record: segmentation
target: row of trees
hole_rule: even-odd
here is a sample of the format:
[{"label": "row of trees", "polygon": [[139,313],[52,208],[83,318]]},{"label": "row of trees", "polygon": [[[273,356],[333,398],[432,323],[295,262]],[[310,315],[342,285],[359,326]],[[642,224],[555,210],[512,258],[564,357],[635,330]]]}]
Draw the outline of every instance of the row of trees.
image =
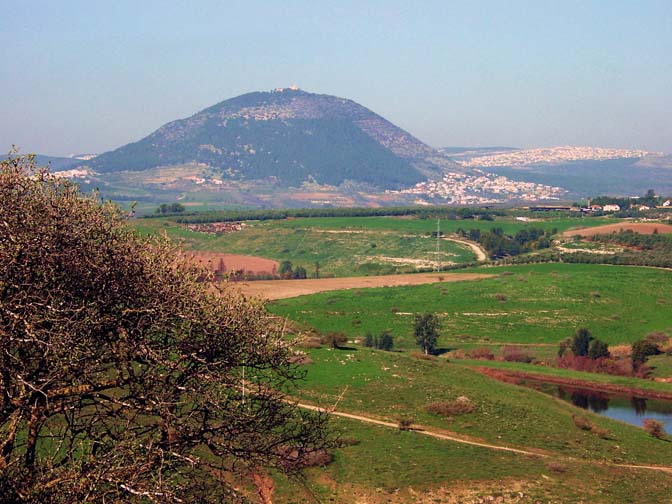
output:
[{"label": "row of trees", "polygon": [[581,328],[576,331],[574,336],[563,341],[560,345],[558,356],[562,357],[566,354],[567,350],[571,350],[573,356],[578,357],[588,357],[593,360],[608,357],[610,356],[608,344],[600,340],[593,337],[590,331],[586,328]]},{"label": "row of trees", "polygon": [[[305,268],[301,266],[294,266],[291,261],[287,260],[281,263],[278,271],[280,278],[285,279],[307,279],[307,272]],[[316,274],[319,279],[319,263],[316,263]]]},{"label": "row of trees", "polygon": [[389,216],[413,216],[423,219],[432,219],[439,218],[449,220],[457,220],[478,218],[484,220],[492,220],[492,216],[506,214],[501,210],[486,209],[480,208],[426,207],[382,207],[372,208],[368,207],[352,208],[316,208],[276,210],[270,209],[248,210],[223,210],[198,212],[174,218],[176,222],[188,224],[215,222],[226,222],[252,220],[280,220],[290,218],[330,217],[366,217]]},{"label": "row of trees", "polygon": [[513,235],[506,235],[501,227],[494,227],[489,231],[482,231],[479,229],[471,229],[466,231],[460,227],[457,231],[458,234],[470,240],[477,242],[487,251],[491,258],[495,259],[510,256],[514,256],[535,250],[545,249],[551,247],[551,236],[557,233],[557,229],[546,230],[532,227],[519,230]]},{"label": "row of trees", "polygon": [[[421,314],[416,314],[413,327],[415,341],[425,355],[429,355],[435,351],[437,342],[439,336],[440,322],[438,316],[432,313],[425,313]],[[370,332],[367,332],[364,338],[363,343],[365,347],[379,349],[387,351],[392,351],[394,346],[394,340],[390,330],[384,330],[378,335],[374,335]]]},{"label": "row of trees", "polygon": [[162,203],[159,207],[156,208],[154,213],[161,216],[177,214],[181,214],[185,212],[186,208],[181,204],[177,202],[169,204]]},{"label": "row of trees", "polygon": [[666,333],[651,333],[644,338],[633,343],[631,347],[630,361],[624,364],[622,359],[617,362],[612,357],[607,343],[593,337],[590,331],[586,328],[579,328],[572,338],[568,338],[561,342],[558,352],[558,364],[562,367],[569,367],[577,369],[617,374],[628,374],[645,375],[649,372],[644,366],[650,356],[657,355],[662,352],[661,346],[669,345],[670,339]]},{"label": "row of trees", "polygon": [[622,209],[626,209],[638,207],[642,205],[648,206],[652,208],[663,204],[663,203],[667,198],[656,195],[654,189],[649,189],[643,196],[636,198],[627,198],[629,197],[622,198],[610,196],[598,196],[590,199],[590,203],[603,206],[609,204],[616,204]]},{"label": "row of trees", "polygon": [[[672,268],[672,253],[666,248],[657,248],[650,250],[627,250],[611,254],[598,254],[586,252],[561,252],[553,250],[548,250],[538,254],[522,256],[511,256],[497,262],[496,264],[521,264],[556,263],[630,265],[661,267],[666,268]],[[457,266],[449,269],[459,269]]]},{"label": "row of trees", "polygon": [[368,348],[373,348],[382,350],[387,351],[392,351],[394,344],[393,338],[391,334],[388,330],[383,330],[380,335],[374,336],[369,332],[365,335],[364,342],[364,346]]}]

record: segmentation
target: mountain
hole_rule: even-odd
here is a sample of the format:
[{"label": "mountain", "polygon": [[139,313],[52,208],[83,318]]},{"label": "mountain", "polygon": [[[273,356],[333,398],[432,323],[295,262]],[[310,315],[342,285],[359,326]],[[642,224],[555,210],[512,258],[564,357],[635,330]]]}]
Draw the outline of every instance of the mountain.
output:
[{"label": "mountain", "polygon": [[235,181],[272,180],[285,187],[298,187],[305,182],[337,186],[349,181],[383,189],[396,189],[409,186],[432,177],[440,177],[447,171],[465,171],[440,152],[368,109],[350,100],[333,96],[309,93],[293,87],[267,92],[252,92],[218,103],[187,118],[170,122],[143,139],[98,156],[86,163],[86,167],[102,174],[123,171],[143,171],[159,167],[176,166],[196,163],[215,169],[221,178]]},{"label": "mountain", "polygon": [[52,171],[66,170],[70,168],[74,167],[82,163],[82,159],[67,157],[60,157],[36,154],[35,159],[38,166],[49,166]]}]

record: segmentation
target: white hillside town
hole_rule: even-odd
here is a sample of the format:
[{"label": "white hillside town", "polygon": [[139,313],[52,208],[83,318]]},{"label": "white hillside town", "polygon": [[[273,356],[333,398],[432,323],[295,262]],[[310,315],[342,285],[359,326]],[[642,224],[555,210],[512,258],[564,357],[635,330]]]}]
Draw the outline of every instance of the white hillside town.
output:
[{"label": "white hillside town", "polygon": [[616,149],[608,148],[577,146],[557,146],[559,147],[539,148],[513,151],[483,156],[460,162],[465,167],[525,166],[537,164],[548,164],[578,161],[595,161],[624,158],[640,158],[651,155],[662,155],[657,153],[640,150]]},{"label": "white hillside town", "polygon": [[430,180],[418,183],[411,188],[398,191],[386,191],[389,193],[412,194],[431,199],[440,199],[453,204],[488,204],[514,200],[530,202],[557,200],[566,192],[563,188],[528,182],[514,181],[506,177],[475,170],[476,175],[471,175],[453,172],[446,173],[442,180]]}]

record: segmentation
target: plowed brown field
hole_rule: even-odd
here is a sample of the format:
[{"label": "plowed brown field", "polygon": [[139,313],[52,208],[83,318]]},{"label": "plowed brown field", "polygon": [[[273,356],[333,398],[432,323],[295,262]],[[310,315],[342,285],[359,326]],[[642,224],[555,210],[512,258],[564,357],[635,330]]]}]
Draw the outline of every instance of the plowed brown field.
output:
[{"label": "plowed brown field", "polygon": [[259,296],[270,300],[287,298],[335,290],[362,288],[415,285],[442,282],[451,282],[482,279],[495,276],[491,274],[461,273],[424,273],[420,274],[413,274],[361,277],[328,278],[322,279],[288,280],[256,281],[235,283],[246,295]]},{"label": "plowed brown field", "polygon": [[207,268],[213,271],[219,267],[220,261],[223,261],[226,271],[235,271],[242,270],[255,273],[271,273],[279,268],[278,262],[269,259],[253,256],[220,253],[200,251],[189,251],[186,253]]},{"label": "plowed brown field", "polygon": [[577,229],[565,231],[562,236],[569,237],[579,235],[583,237],[588,237],[600,234],[609,234],[614,232],[618,232],[622,230],[628,230],[643,234],[652,234],[656,230],[660,233],[672,233],[672,225],[657,223],[641,223],[626,222],[594,227]]}]

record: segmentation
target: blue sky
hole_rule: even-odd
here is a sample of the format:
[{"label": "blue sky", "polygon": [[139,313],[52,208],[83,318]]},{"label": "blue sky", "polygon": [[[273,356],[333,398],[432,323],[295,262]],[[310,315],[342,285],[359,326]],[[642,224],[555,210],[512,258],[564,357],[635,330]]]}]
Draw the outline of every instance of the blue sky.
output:
[{"label": "blue sky", "polygon": [[170,120],[185,117],[217,102],[250,91],[297,85],[304,90],[352,98],[434,146],[477,145],[545,146],[570,144],[636,148],[672,152],[672,1],[569,1],[336,1],[117,1],[112,2],[0,0],[0,55],[0,107],[6,119],[0,122],[0,149],[16,143],[23,151],[63,155],[78,152],[102,152],[139,139]]}]

